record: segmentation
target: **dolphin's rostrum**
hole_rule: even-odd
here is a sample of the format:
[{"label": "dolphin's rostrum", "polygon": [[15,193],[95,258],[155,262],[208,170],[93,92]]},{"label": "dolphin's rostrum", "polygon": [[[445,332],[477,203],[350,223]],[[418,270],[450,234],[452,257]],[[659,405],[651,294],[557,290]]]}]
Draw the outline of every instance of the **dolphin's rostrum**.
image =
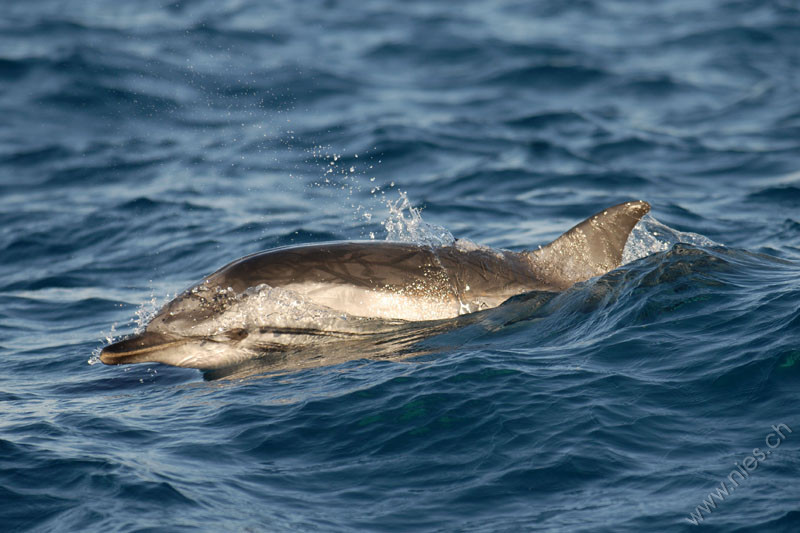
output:
[{"label": "dolphin's rostrum", "polygon": [[[462,315],[495,307],[517,294],[533,291],[562,291],[575,284],[619,267],[624,247],[632,228],[651,207],[644,201],[632,201],[613,206],[584,220],[551,243],[538,249],[519,253],[492,249],[457,240],[452,246],[433,247],[408,243],[377,241],[350,241],[285,247],[249,255],[224,266],[165,305],[141,333],[103,348],[100,361],[109,364],[152,362],[203,369],[222,368],[271,353],[353,339],[378,339],[388,331],[408,331],[407,325],[422,322],[427,324],[446,323]],[[425,329],[432,334],[443,329],[435,326]]]}]

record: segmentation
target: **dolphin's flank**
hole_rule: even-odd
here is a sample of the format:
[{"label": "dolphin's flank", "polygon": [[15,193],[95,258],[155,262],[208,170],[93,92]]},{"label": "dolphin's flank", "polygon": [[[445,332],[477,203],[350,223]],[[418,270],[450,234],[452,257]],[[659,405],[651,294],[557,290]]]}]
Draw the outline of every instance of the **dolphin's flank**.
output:
[{"label": "dolphin's flank", "polygon": [[[286,247],[253,254],[226,265],[166,304],[152,319],[143,332],[105,347],[100,358],[106,364],[153,362],[203,369],[220,368],[270,354],[281,354],[302,347],[327,345],[332,342],[374,339],[376,343],[389,331],[402,331],[409,337],[409,324],[446,320],[498,306],[512,296],[531,291],[562,291],[576,283],[606,273],[620,265],[624,246],[633,227],[651,207],[645,201],[632,201],[610,207],[584,220],[548,245],[521,253],[487,248],[458,240],[451,246],[437,247],[385,241],[350,241]],[[442,328],[430,327],[431,335]]]}]

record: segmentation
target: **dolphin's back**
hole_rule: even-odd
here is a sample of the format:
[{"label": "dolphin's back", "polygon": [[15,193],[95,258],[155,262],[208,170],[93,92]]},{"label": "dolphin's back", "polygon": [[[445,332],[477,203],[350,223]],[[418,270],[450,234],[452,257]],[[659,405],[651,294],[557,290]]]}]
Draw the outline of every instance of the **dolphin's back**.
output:
[{"label": "dolphin's back", "polygon": [[531,275],[527,259],[511,252],[499,252],[485,248],[453,246],[436,248],[407,243],[372,241],[326,243],[282,248],[251,255],[229,264],[208,277],[203,283],[217,287],[230,287],[237,292],[261,284],[293,290],[314,303],[359,316],[421,320],[447,318],[497,305],[509,297],[527,290],[551,288]]},{"label": "dolphin's back", "polygon": [[[548,245],[532,252],[517,253],[486,248],[464,241],[456,241],[453,246],[435,247],[410,243],[378,241],[348,241],[283,247],[246,256],[222,267],[196,286],[215,291],[227,289],[238,295],[249,288],[263,285],[290,290],[312,303],[356,316],[409,320],[426,320],[448,318],[496,306],[514,295],[534,290],[561,291],[576,283],[607,272],[619,266],[625,243],[632,228],[649,209],[647,202],[628,202],[607,209],[588,218]],[[179,297],[156,318],[155,323],[183,314],[183,310],[191,306],[192,290],[185,292],[185,302]],[[196,306],[199,319],[213,311],[205,304]]]}]

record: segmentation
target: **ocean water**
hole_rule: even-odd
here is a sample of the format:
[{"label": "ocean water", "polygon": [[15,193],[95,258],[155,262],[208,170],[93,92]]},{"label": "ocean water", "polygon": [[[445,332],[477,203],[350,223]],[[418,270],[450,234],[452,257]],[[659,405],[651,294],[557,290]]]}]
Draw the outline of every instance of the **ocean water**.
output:
[{"label": "ocean water", "polygon": [[[615,0],[458,2],[320,1],[3,1],[0,17],[0,531],[799,531],[800,518],[800,5],[792,0],[627,1]],[[398,238],[434,244],[448,235],[515,251],[538,247],[601,208],[634,198],[652,203],[652,214],[633,234],[624,266],[548,299],[532,294],[514,300],[481,329],[469,326],[427,340],[430,353],[419,357],[370,359],[369,349],[351,359],[276,375],[261,373],[223,377],[155,364],[110,367],[97,363],[97,353],[109,340],[136,330],[170,297],[232,259],[274,246],[334,240]]]}]

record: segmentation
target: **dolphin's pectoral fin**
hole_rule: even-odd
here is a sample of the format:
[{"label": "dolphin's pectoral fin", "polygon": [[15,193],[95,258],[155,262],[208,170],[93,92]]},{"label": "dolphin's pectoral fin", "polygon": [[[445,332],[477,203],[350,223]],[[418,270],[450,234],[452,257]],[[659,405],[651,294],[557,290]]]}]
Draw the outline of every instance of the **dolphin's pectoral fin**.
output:
[{"label": "dolphin's pectoral fin", "polygon": [[547,246],[526,253],[531,261],[534,272],[542,277],[554,283],[556,288],[565,289],[578,282],[603,274],[620,266],[623,251],[631,230],[636,224],[650,209],[650,205],[643,201],[632,201],[610,207],[588,218],[565,233]]}]

